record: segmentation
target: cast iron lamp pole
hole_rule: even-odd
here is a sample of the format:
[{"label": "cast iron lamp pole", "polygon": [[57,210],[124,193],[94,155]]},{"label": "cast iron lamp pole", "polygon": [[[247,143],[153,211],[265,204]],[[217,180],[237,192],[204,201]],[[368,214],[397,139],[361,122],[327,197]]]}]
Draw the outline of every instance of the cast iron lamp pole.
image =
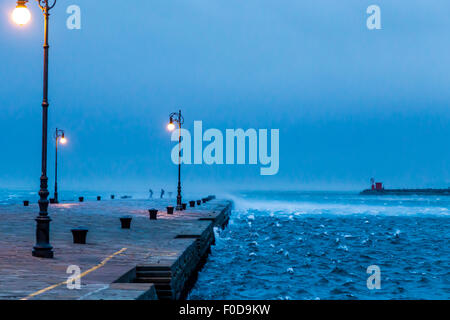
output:
[{"label": "cast iron lamp pole", "polygon": [[[48,188],[47,165],[47,145],[48,109],[49,105],[48,100],[48,59],[49,53],[48,34],[50,10],[55,6],[57,0],[53,0],[53,2],[50,6],[49,0],[36,0],[44,15],[44,42],[43,47],[44,51],[43,78],[43,90],[42,113],[42,150],[40,186],[39,194],[40,198],[38,202],[40,211],[36,219],[36,243],[32,252],[32,256],[43,258],[53,258],[53,248],[50,244],[50,223],[51,219],[48,215],[48,208],[49,204],[48,197],[49,193]],[[30,14],[26,6],[27,0],[18,0],[16,8],[13,13],[13,18],[17,23],[22,25],[27,23],[30,18]]]},{"label": "cast iron lamp pole", "polygon": [[56,127],[55,136],[55,178],[54,197],[54,203],[59,203],[58,198],[57,180],[57,176],[58,170],[57,171],[58,159],[58,142],[60,142],[63,144],[64,144],[66,140],[64,131],[57,128]]},{"label": "cast iron lamp pole", "polygon": [[168,128],[172,131],[175,127],[173,123],[174,122],[178,123],[179,133],[179,147],[178,168],[178,176],[177,197],[177,203],[176,210],[183,210],[182,204],[181,187],[181,126],[184,122],[184,119],[181,113],[181,109],[177,112],[171,113],[169,117],[169,123]]}]

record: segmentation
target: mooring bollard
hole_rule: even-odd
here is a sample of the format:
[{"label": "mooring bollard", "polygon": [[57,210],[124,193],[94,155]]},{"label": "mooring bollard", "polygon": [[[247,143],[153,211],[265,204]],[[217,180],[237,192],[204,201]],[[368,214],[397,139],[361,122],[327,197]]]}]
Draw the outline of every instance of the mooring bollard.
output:
[{"label": "mooring bollard", "polygon": [[124,229],[130,229],[132,218],[131,216],[122,216],[124,217],[120,217],[121,224],[121,228]]},{"label": "mooring bollard", "polygon": [[50,204],[55,204],[56,202],[57,201],[53,198],[50,198],[49,200]]},{"label": "mooring bollard", "polygon": [[101,201],[101,196],[97,196],[97,201]]},{"label": "mooring bollard", "polygon": [[29,202],[30,201],[26,200],[24,202],[23,200],[23,204],[25,207],[29,206]]},{"label": "mooring bollard", "polygon": [[189,201],[190,207],[195,207],[195,201]]},{"label": "mooring bollard", "polygon": [[202,202],[205,203],[208,201],[207,198],[202,198]]},{"label": "mooring bollard", "polygon": [[84,201],[84,197],[79,197],[79,202],[83,202]]},{"label": "mooring bollard", "polygon": [[80,227],[80,228],[71,229],[71,231],[73,235],[73,242],[76,244],[86,244],[86,238],[88,230],[89,229],[85,228]]},{"label": "mooring bollard", "polygon": [[201,200],[197,200],[197,205],[201,205],[202,201]]},{"label": "mooring bollard", "polygon": [[115,199],[115,195],[112,195],[110,196],[113,201]]},{"label": "mooring bollard", "polygon": [[182,210],[186,210],[187,206],[187,203],[182,203]]},{"label": "mooring bollard", "polygon": [[149,215],[151,220],[157,220],[157,216],[158,210],[156,209],[149,209],[148,212],[149,210]]},{"label": "mooring bollard", "polygon": [[173,214],[174,212],[174,207],[172,206],[168,206],[167,209],[167,214]]}]

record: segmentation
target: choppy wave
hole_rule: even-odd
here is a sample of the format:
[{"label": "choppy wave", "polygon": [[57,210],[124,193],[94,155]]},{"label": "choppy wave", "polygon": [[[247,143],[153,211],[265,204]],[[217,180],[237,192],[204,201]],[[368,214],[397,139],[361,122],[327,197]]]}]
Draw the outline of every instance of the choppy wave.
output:
[{"label": "choppy wave", "polygon": [[[280,195],[271,200],[258,194],[252,194],[242,197],[234,196],[235,207],[229,226],[223,231],[216,230],[217,241],[196,285],[190,295],[192,299],[450,299],[450,220],[448,199],[433,197],[369,198],[355,195],[327,194],[300,195],[296,198],[289,194],[284,201]],[[367,285],[367,267],[377,265],[381,270],[381,290],[368,290]]]}]

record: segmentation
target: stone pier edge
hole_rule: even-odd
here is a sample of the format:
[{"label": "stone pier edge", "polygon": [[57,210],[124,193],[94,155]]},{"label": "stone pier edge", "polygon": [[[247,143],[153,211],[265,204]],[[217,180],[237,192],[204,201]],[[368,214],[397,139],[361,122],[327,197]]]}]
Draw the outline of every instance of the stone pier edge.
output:
[{"label": "stone pier edge", "polygon": [[206,262],[212,246],[215,242],[214,228],[217,227],[224,229],[228,224],[232,210],[234,206],[233,201],[227,200],[224,205],[219,205],[212,210],[212,214],[220,210],[220,213],[213,218],[199,218],[199,220],[210,220],[211,222],[203,231],[200,235],[179,235],[179,239],[195,239],[178,258],[177,260],[170,264],[150,264],[140,263],[119,277],[105,289],[82,298],[84,300],[118,300],[122,299],[133,300],[185,300],[195,284],[199,273]]}]

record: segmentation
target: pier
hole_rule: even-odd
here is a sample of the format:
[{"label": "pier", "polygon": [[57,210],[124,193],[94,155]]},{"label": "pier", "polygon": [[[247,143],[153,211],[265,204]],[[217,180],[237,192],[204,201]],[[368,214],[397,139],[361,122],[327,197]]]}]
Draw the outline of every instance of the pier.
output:
[{"label": "pier", "polygon": [[[97,201],[88,198],[83,202],[65,202],[50,205],[51,229],[51,241],[55,255],[53,259],[44,259],[33,257],[31,251],[35,242],[35,219],[38,206],[35,202],[28,205],[9,205],[0,207],[0,299],[33,300],[37,299],[52,300],[142,300],[169,299],[178,300],[186,297],[207,257],[214,240],[214,227],[224,228],[228,222],[232,207],[232,201],[217,199],[211,199],[194,207],[168,214],[166,207],[173,204],[174,200],[117,200]],[[74,244],[71,231],[75,228],[88,228],[86,244]],[[120,218],[126,216],[132,216],[131,229],[122,229]],[[150,220],[148,210],[153,208],[158,209],[157,220]],[[78,280],[81,288],[71,288]],[[72,272],[79,267],[79,274]]]}]

